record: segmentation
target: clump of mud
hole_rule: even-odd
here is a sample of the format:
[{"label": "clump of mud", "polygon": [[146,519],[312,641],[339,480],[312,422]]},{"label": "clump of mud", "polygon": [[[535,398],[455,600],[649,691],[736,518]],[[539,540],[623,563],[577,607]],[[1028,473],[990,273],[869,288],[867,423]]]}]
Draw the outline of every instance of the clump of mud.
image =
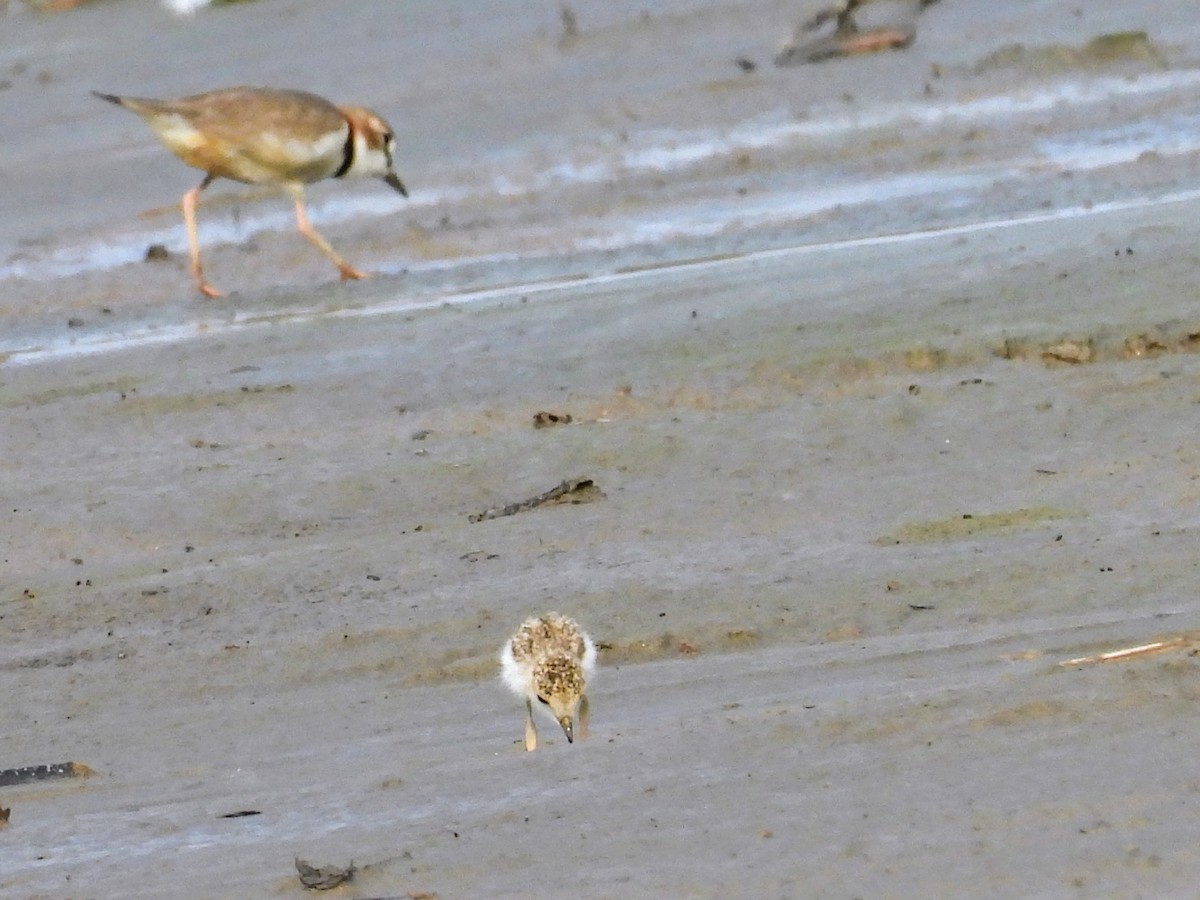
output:
[{"label": "clump of mud", "polygon": [[1017,361],[1042,361],[1049,364],[1077,365],[1097,362],[1145,359],[1176,353],[1193,353],[1200,349],[1200,332],[1193,327],[1155,326],[1142,331],[1120,334],[1103,329],[1091,334],[1080,334],[1048,340],[1014,337],[1007,337],[993,347],[993,355],[1003,359]]}]

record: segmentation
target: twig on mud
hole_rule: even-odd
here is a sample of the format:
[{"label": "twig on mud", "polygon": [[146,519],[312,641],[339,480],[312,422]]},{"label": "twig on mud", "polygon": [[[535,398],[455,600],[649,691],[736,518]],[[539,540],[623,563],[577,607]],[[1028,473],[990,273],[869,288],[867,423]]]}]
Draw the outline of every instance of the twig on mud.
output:
[{"label": "twig on mud", "polygon": [[1075,658],[1058,662],[1059,667],[1068,667],[1123,660],[1137,656],[1145,655],[1183,647],[1188,643],[1188,638],[1182,636],[1174,638],[1115,650],[1099,654]]},{"label": "twig on mud", "polygon": [[33,766],[0,770],[0,786],[20,785],[36,781],[58,778],[77,777],[89,777],[97,773],[85,764],[74,762],[65,763]]},{"label": "twig on mud", "polygon": [[543,505],[554,503],[567,503],[576,504],[592,502],[605,496],[591,478],[576,478],[565,480],[553,488],[529,499],[499,507],[495,507],[478,514],[471,515],[467,518],[473,523],[511,515]]}]

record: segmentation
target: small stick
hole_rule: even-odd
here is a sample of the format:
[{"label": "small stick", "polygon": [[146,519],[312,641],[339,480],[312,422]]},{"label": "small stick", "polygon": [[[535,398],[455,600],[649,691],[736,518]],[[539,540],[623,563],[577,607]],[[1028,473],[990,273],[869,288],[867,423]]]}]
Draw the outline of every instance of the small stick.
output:
[{"label": "small stick", "polygon": [[7,786],[23,784],[48,779],[72,777],[89,777],[95,774],[94,770],[82,763],[68,762],[58,764],[42,765],[0,770],[0,786]]},{"label": "small stick", "polygon": [[513,515],[519,512],[532,509],[542,505],[556,503],[584,503],[605,497],[603,493],[591,478],[583,477],[565,480],[558,485],[530,499],[500,507],[490,508],[481,513],[468,516],[469,522],[474,523],[496,518]]},{"label": "small stick", "polygon": [[1186,642],[1182,636],[1172,639],[1110,651],[1096,655],[1080,657],[1059,662],[1059,667],[1066,667],[1115,661],[1175,648],[1183,646]]}]

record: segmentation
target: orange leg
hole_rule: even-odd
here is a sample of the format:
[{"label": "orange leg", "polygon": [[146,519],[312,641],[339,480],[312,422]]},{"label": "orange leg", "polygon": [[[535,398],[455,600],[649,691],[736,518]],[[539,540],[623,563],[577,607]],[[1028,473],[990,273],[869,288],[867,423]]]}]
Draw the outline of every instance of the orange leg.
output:
[{"label": "orange leg", "polygon": [[585,694],[581,699],[579,708],[578,721],[578,727],[576,736],[578,740],[584,740],[588,737],[589,719],[589,703]]},{"label": "orange leg", "polygon": [[843,55],[878,52],[884,50],[906,48],[913,40],[915,33],[914,29],[898,28],[885,28],[877,30],[857,33],[843,37],[838,46]]},{"label": "orange leg", "polygon": [[527,700],[527,719],[525,733],[525,747],[526,751],[535,751],[537,748],[537,733],[532,711],[531,701]]},{"label": "orange leg", "polygon": [[201,184],[186,193],[181,201],[189,245],[191,264],[191,273],[196,283],[197,289],[206,297],[213,298],[221,296],[221,292],[208,283],[203,274],[197,228],[196,211],[201,193],[215,178],[208,174]]},{"label": "orange leg", "polygon": [[343,280],[354,280],[366,278],[367,275],[347,263],[313,227],[307,216],[302,187],[292,185],[291,190],[295,199],[295,207],[298,231],[303,235],[327,257],[332,261],[339,270]]}]

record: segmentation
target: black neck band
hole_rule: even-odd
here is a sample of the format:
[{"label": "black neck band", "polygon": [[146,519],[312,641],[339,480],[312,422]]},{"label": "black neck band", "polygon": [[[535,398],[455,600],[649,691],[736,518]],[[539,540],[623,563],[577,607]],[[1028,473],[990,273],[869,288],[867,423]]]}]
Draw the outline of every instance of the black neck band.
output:
[{"label": "black neck band", "polygon": [[347,173],[353,164],[355,153],[355,129],[353,124],[347,119],[348,132],[343,151],[343,159],[341,164],[332,177],[335,178],[341,178]]}]

